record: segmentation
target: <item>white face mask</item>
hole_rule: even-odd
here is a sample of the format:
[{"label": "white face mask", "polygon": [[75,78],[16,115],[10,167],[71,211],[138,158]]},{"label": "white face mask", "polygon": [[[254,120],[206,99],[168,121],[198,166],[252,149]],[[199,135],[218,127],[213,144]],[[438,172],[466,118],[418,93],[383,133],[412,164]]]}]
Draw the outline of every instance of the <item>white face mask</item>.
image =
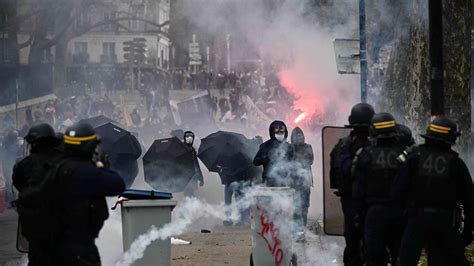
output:
[{"label": "white face mask", "polygon": [[193,142],[193,137],[185,137],[185,142],[188,144],[192,144]]},{"label": "white face mask", "polygon": [[275,134],[275,138],[279,141],[283,141],[285,138],[285,134]]}]

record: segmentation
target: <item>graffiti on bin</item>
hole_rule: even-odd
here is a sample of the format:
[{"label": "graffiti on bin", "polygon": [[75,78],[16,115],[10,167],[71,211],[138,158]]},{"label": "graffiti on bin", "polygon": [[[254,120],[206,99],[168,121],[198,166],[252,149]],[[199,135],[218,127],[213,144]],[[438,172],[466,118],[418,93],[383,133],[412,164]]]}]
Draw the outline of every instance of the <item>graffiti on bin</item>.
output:
[{"label": "graffiti on bin", "polygon": [[265,242],[270,252],[274,258],[275,265],[280,266],[283,261],[284,256],[285,256],[284,252],[282,248],[282,241],[279,237],[280,232],[278,227],[270,220],[265,210],[257,206],[257,210],[261,211],[259,219],[261,226],[262,230],[259,232],[257,232],[258,236],[262,238]]}]

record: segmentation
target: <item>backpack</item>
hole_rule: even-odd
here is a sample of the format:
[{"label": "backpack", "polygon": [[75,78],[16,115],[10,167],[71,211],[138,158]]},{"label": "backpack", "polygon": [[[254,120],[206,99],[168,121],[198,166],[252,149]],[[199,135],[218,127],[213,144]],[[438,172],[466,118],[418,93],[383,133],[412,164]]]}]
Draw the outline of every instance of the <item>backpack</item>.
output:
[{"label": "backpack", "polygon": [[66,163],[66,159],[52,158],[47,158],[43,159],[37,158],[33,160],[32,176],[29,179],[24,189],[19,193],[18,204],[19,223],[21,227],[22,234],[28,239],[51,239],[59,233],[60,229],[60,220],[57,216],[56,199],[58,188],[57,182],[59,169]]}]

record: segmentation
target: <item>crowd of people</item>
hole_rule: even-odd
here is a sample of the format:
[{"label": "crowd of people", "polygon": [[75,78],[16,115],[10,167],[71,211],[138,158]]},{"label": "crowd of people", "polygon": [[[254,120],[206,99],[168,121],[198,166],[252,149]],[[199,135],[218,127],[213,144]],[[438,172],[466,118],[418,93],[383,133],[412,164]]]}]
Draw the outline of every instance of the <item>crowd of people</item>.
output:
[{"label": "crowd of people", "polygon": [[[447,117],[436,117],[422,136],[426,140],[423,144],[415,145],[409,128],[399,124],[390,113],[375,113],[371,105],[363,103],[354,106],[349,117],[351,131],[350,135],[340,140],[331,153],[331,187],[340,198],[344,219],[344,235],[346,244],[343,256],[344,265],[418,265],[423,247],[427,252],[429,265],[470,265],[464,254],[465,247],[472,242],[474,195],[472,180],[466,164],[452,148],[459,134],[458,126]],[[463,205],[462,211],[456,206]]]}]

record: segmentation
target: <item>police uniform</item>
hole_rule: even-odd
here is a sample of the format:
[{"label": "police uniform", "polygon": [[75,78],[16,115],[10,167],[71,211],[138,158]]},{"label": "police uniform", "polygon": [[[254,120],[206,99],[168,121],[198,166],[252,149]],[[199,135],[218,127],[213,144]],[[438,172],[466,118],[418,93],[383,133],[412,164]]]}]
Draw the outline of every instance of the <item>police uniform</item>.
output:
[{"label": "police uniform", "polygon": [[353,198],[357,216],[357,222],[360,227],[363,227],[364,241],[365,245],[366,265],[387,265],[389,259],[386,252],[388,250],[393,265],[398,256],[398,250],[403,229],[403,222],[401,209],[392,202],[390,194],[393,181],[397,173],[399,166],[397,158],[406,147],[399,142],[396,122],[391,114],[385,113],[375,114],[372,120],[371,131],[371,136],[376,142],[372,145],[364,148],[358,151],[354,161],[354,173]]},{"label": "police uniform", "polygon": [[17,205],[22,235],[28,240],[28,260],[30,266],[47,266],[52,265],[51,256],[55,251],[53,247],[53,231],[47,229],[51,226],[52,220],[41,206],[48,201],[41,193],[37,192],[43,185],[45,181],[47,172],[60,160],[62,153],[58,148],[60,141],[56,136],[52,127],[47,124],[39,124],[32,127],[28,132],[25,139],[30,146],[30,154],[15,164],[13,171],[13,184],[19,192],[19,198],[17,201]]},{"label": "police uniform", "polygon": [[446,117],[439,117],[434,119],[427,130],[426,134],[422,135],[425,139],[425,144],[415,146],[410,150],[400,157],[402,165],[393,188],[392,195],[394,199],[408,207],[408,219],[403,236],[399,256],[401,265],[417,265],[421,251],[425,244],[435,243],[438,248],[442,251],[445,258],[452,265],[469,265],[464,255],[464,247],[462,237],[454,223],[455,208],[457,202],[463,203],[467,216],[471,216],[474,204],[474,194],[471,177],[465,164],[451,148],[459,134],[457,130],[457,125]]},{"label": "police uniform", "polygon": [[57,238],[57,249],[54,260],[55,265],[100,265],[100,257],[95,242],[104,222],[108,217],[108,210],[105,196],[118,196],[125,188],[124,181],[116,172],[105,168],[99,168],[91,161],[96,146],[99,142],[92,127],[87,124],[76,124],[65,131],[64,138],[65,159],[58,170],[56,177],[56,207],[60,223],[60,233]]},{"label": "police uniform", "polygon": [[357,151],[361,148],[370,145],[368,138],[369,134],[368,128],[374,114],[374,110],[371,105],[364,103],[358,103],[352,109],[349,118],[349,127],[353,128],[349,136],[341,139],[331,152],[331,166],[330,170],[331,188],[337,188],[336,194],[341,198],[341,204],[344,217],[344,236],[346,244],[344,251],[343,259],[345,265],[355,266],[364,264],[362,256],[361,244],[362,238],[362,232],[356,225],[356,213],[353,205],[352,192],[353,179],[351,175],[352,163]]}]

